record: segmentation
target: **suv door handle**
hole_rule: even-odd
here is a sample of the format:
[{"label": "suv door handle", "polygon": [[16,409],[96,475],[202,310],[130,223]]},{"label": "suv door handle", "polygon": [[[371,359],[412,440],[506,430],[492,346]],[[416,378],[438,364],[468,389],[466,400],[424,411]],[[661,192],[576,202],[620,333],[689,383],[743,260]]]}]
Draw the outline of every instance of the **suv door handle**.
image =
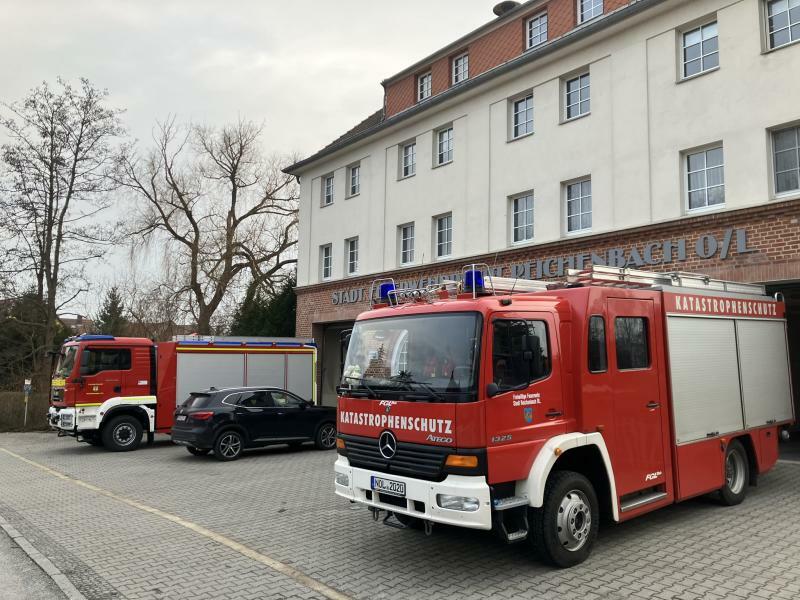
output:
[{"label": "suv door handle", "polygon": [[660,403],[651,401],[646,405],[649,410],[653,410],[659,407],[660,407]]},{"label": "suv door handle", "polygon": [[545,414],[546,418],[553,419],[562,416],[562,412],[557,410],[551,409]]}]

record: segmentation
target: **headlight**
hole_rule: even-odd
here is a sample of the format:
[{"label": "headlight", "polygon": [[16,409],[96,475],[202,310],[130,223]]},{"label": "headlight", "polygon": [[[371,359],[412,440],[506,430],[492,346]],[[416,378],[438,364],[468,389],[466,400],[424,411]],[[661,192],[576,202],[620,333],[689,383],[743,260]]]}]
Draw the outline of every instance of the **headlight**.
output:
[{"label": "headlight", "polygon": [[335,472],[335,480],[336,484],[345,487],[349,487],[349,477],[346,473]]},{"label": "headlight", "polygon": [[477,498],[438,494],[437,497],[437,504],[442,508],[467,512],[474,512],[479,509],[480,503]]}]

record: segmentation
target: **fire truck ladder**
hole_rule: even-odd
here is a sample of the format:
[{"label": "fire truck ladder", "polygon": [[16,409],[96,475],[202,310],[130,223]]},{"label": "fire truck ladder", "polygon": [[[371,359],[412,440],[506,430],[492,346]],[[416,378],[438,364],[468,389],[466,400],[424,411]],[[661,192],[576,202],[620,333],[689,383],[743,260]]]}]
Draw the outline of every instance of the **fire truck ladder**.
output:
[{"label": "fire truck ladder", "polygon": [[642,288],[664,286],[721,291],[762,296],[767,295],[764,285],[735,282],[710,278],[706,275],[684,272],[668,272],[660,273],[613,267],[595,265],[585,270],[569,269],[567,279],[568,284],[599,285],[617,287],[638,287]]}]

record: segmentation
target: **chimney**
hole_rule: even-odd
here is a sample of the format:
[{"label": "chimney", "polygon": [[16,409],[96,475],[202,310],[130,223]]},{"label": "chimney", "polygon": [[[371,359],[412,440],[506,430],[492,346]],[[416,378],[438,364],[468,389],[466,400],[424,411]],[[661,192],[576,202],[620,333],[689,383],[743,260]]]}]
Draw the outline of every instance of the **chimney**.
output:
[{"label": "chimney", "polygon": [[493,7],[493,13],[499,17],[504,17],[506,14],[520,6],[520,2],[515,1],[511,0],[507,0],[499,3]]}]

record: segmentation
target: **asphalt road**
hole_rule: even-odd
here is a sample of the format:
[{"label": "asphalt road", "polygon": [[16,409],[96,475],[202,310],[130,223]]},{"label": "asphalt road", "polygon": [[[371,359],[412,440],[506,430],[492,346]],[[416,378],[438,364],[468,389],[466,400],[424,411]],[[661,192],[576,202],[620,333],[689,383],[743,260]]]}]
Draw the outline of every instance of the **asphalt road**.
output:
[{"label": "asphalt road", "polygon": [[4,531],[0,528],[0,599],[5,600],[62,600],[66,597],[52,581]]},{"label": "asphalt road", "polygon": [[[800,464],[786,459],[762,478],[741,506],[723,507],[707,497],[691,500],[628,522],[602,528],[594,553],[586,563],[564,571],[542,565],[525,544],[508,546],[487,533],[437,526],[429,538],[422,531],[393,529],[372,520],[368,511],[333,495],[333,452],[276,448],[252,453],[233,463],[221,463],[210,457],[195,457],[164,440],[135,452],[115,454],[51,434],[0,434],[0,514],[63,572],[88,600],[253,600],[314,598],[379,600],[530,599],[585,600],[652,599],[663,600],[800,599]],[[12,566],[12,577],[28,572]],[[36,598],[23,587],[26,599]]]}]

